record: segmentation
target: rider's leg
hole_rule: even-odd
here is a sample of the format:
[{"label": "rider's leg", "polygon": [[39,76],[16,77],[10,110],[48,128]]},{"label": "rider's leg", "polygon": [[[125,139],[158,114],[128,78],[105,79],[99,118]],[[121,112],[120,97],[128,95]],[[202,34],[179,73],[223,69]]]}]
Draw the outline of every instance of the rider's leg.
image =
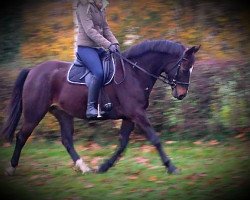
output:
[{"label": "rider's leg", "polygon": [[98,52],[99,54],[98,50],[93,48],[87,47],[78,46],[78,54],[82,60],[91,72],[92,72],[93,76],[88,89],[89,89],[88,96],[88,101],[86,115],[87,118],[93,118],[97,117],[98,113],[96,107],[100,90],[102,85],[103,79],[103,71],[101,62]]}]

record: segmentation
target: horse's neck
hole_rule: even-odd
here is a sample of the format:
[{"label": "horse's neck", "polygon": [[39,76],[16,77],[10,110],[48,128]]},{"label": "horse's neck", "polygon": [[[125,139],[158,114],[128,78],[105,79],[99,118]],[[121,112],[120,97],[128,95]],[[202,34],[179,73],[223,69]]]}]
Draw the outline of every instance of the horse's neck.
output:
[{"label": "horse's neck", "polygon": [[181,55],[175,54],[177,55],[171,55],[160,53],[151,53],[149,52],[142,56],[137,58],[136,61],[136,62],[141,63],[141,67],[143,68],[150,73],[158,77],[159,77],[162,72],[163,72],[165,67],[171,69],[175,63],[179,60],[180,56]]},{"label": "horse's neck", "polygon": [[[139,57],[133,58],[130,60],[135,63],[149,73],[154,75],[158,77],[161,74],[163,65],[163,60],[160,54],[158,53],[145,53],[145,54]],[[152,88],[156,81],[157,80],[148,74],[138,69],[136,72],[137,79],[147,88],[152,89]]]},{"label": "horse's neck", "polygon": [[135,59],[136,61],[137,62],[141,64],[140,68],[141,67],[143,68],[147,71],[155,75],[159,76],[162,70],[162,58],[160,54],[158,53],[147,53]]}]

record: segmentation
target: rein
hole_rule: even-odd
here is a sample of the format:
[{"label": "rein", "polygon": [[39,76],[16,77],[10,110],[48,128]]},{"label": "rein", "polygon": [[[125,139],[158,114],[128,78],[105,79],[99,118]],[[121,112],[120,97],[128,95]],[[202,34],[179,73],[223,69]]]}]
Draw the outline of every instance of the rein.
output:
[{"label": "rein", "polygon": [[175,75],[173,80],[171,81],[169,81],[168,77],[163,75],[156,76],[156,75],[151,73],[139,66],[135,63],[134,63],[125,57],[119,52],[113,52],[117,55],[118,55],[121,61],[124,74],[123,80],[118,83],[115,79],[115,83],[117,84],[121,84],[125,79],[125,73],[124,60],[128,63],[132,65],[134,67],[138,69],[148,75],[156,79],[161,81],[166,84],[170,85],[172,87],[176,87],[177,84],[182,85],[189,86],[190,83],[185,82],[181,82],[177,80],[179,72],[180,67],[183,60],[189,60],[182,56],[175,65],[171,68],[170,72],[176,68],[177,67],[178,67]]}]

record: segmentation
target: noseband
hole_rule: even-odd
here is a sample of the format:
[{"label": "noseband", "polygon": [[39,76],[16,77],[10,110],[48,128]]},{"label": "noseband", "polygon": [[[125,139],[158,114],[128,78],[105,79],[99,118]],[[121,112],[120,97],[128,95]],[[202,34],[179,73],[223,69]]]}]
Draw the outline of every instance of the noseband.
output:
[{"label": "noseband", "polygon": [[[119,52],[113,52],[120,57],[122,65],[123,65],[123,71],[125,71],[124,64],[123,60],[124,60],[130,64],[134,67],[138,69],[148,75],[163,82],[164,83],[169,85],[173,88],[174,88],[178,85],[189,86],[190,84],[190,82],[184,82],[178,81],[178,78],[181,65],[183,61],[188,61],[188,59],[183,56],[185,55],[182,55],[182,56],[177,62],[171,69],[169,72],[169,73],[175,69],[177,66],[177,70],[173,79],[173,80],[170,81],[168,77],[163,75],[159,75],[159,77],[147,71],[141,67],[131,61],[125,57]],[[119,85],[121,83],[120,81]],[[125,80],[125,77],[124,78]]]}]

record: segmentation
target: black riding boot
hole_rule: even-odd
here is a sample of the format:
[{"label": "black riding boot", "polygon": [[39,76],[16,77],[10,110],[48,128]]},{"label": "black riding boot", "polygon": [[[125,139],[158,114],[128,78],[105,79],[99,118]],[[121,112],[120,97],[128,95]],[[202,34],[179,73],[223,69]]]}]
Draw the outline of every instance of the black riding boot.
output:
[{"label": "black riding boot", "polygon": [[88,100],[87,105],[86,116],[88,119],[92,118],[96,118],[98,116],[98,112],[96,108],[95,107],[97,103],[100,89],[101,87],[100,85],[94,76],[93,76],[90,84],[88,90]]}]

